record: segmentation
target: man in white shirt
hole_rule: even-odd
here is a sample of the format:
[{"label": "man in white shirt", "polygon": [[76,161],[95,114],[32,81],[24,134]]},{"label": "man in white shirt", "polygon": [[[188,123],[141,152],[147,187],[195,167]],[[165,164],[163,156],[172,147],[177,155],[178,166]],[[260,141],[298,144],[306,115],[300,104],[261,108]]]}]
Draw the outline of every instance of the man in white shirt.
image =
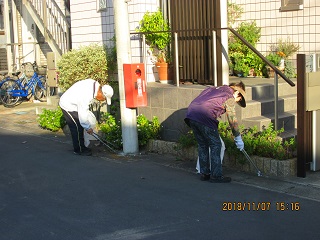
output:
[{"label": "man in white shirt", "polygon": [[80,155],[84,155],[88,156],[93,154],[90,148],[85,147],[84,140],[84,130],[89,134],[93,134],[93,129],[91,125],[92,113],[89,109],[90,103],[95,99],[99,101],[106,101],[109,106],[111,103],[111,98],[113,95],[113,88],[109,85],[105,85],[101,86],[98,82],[92,79],[87,79],[76,82],[61,96],[59,104],[61,108],[71,133],[74,151],[75,154]]}]

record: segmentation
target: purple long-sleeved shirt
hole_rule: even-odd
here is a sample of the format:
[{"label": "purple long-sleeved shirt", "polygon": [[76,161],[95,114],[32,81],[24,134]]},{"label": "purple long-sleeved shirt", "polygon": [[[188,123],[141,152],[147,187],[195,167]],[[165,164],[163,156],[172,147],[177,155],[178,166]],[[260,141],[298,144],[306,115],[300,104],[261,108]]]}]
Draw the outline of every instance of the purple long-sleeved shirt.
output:
[{"label": "purple long-sleeved shirt", "polygon": [[202,91],[199,96],[194,99],[189,106],[187,112],[186,119],[190,119],[196,121],[205,125],[211,128],[217,129],[219,121],[216,119],[226,112],[226,108],[225,104],[229,98],[234,100],[233,95],[233,89],[226,85],[218,87],[209,87]]}]

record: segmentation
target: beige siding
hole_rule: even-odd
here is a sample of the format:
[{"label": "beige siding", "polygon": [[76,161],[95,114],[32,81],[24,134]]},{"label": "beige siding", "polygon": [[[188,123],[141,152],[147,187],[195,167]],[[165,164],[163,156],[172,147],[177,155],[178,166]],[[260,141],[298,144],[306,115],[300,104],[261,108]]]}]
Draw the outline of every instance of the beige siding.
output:
[{"label": "beige siding", "polygon": [[107,10],[102,12],[97,11],[96,1],[82,0],[75,1],[71,1],[70,11],[72,23],[71,22],[72,30],[72,48],[77,48],[82,45],[88,45],[92,43],[101,43],[108,44],[108,42],[114,35],[114,26],[113,9],[112,0],[107,0]]}]

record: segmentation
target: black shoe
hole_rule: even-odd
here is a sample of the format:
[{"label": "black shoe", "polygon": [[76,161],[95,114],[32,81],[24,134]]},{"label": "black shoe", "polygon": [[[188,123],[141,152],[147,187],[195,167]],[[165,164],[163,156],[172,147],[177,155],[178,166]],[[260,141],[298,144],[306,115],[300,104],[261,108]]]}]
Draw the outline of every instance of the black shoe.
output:
[{"label": "black shoe", "polygon": [[202,181],[206,181],[210,180],[210,174],[201,174],[200,179]]},{"label": "black shoe", "polygon": [[231,182],[231,178],[229,177],[220,176],[218,177],[212,177],[210,178],[210,182],[215,183],[227,183]]},{"label": "black shoe", "polygon": [[79,155],[87,156],[91,156],[92,154],[92,150],[89,148],[85,148],[81,151],[74,151],[74,154]]}]

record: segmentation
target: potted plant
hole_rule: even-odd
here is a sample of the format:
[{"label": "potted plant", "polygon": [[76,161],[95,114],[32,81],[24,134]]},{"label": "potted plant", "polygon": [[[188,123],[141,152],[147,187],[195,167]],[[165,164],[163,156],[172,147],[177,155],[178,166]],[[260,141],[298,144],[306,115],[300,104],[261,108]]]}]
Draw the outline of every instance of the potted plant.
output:
[{"label": "potted plant", "polygon": [[[281,59],[281,55],[276,52],[272,52],[270,53],[265,57],[271,62],[271,63],[277,67],[280,65]],[[270,78],[274,77],[274,71],[270,66],[266,66],[267,74],[268,77]]]},{"label": "potted plant", "polygon": [[158,71],[159,77],[160,82],[171,82],[172,80],[169,73],[173,71],[169,64],[171,60],[169,50],[169,45],[171,42],[171,35],[169,31],[170,27],[168,21],[164,18],[162,13],[160,9],[156,10],[158,11],[152,13],[148,12],[145,13],[142,19],[139,23],[139,27],[137,31],[145,33],[146,42],[150,47],[154,60],[156,66]]},{"label": "potted plant", "polygon": [[[279,39],[276,44],[271,44],[270,49],[271,52],[265,57],[270,61],[282,71],[283,71],[285,75],[289,77],[293,77],[295,75],[293,67],[291,61],[288,59],[291,57],[300,49],[300,45],[293,43],[288,37],[287,40],[285,40]],[[266,66],[268,76],[270,77],[274,76],[273,69],[272,69],[268,66]]]}]

